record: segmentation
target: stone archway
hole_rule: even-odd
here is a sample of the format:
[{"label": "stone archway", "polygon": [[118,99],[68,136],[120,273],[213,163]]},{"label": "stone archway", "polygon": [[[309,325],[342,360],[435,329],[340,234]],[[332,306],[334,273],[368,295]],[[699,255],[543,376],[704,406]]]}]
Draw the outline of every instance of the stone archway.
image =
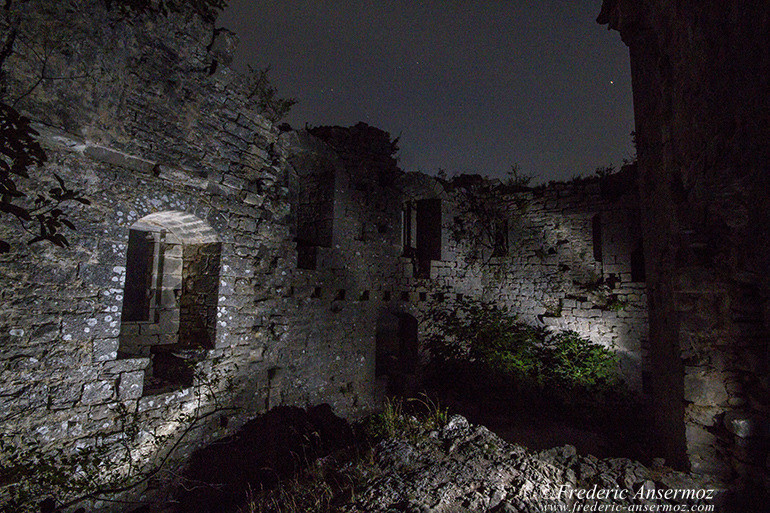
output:
[{"label": "stone archway", "polygon": [[191,214],[175,211],[166,211],[148,215],[133,224],[129,230],[125,284],[118,354],[119,358],[150,358],[150,364],[145,377],[144,394],[148,395],[192,384],[193,371],[191,363],[201,358],[204,351],[214,348],[218,294],[221,243],[215,232],[208,224]]}]

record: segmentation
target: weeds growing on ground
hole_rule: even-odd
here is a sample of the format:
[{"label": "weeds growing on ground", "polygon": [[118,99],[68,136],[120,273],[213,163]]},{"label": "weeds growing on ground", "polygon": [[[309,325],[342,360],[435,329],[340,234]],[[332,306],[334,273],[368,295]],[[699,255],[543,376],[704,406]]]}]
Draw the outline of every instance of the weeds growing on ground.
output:
[{"label": "weeds growing on ground", "polygon": [[381,412],[367,418],[362,424],[364,437],[371,442],[376,442],[383,439],[392,438],[401,438],[414,439],[418,438],[426,432],[441,428],[448,422],[448,410],[440,406],[439,402],[422,392],[418,397],[405,399],[399,397],[387,398]]},{"label": "weeds growing on ground", "polygon": [[257,490],[249,489],[246,495],[246,503],[238,509],[238,513],[331,513],[339,510],[341,506],[354,500],[357,492],[373,477],[380,472],[376,462],[374,447],[379,441],[390,438],[405,438],[415,441],[428,432],[443,427],[449,419],[448,410],[426,394],[421,394],[417,397],[404,399],[396,397],[386,399],[382,411],[367,418],[359,426],[358,443],[353,447],[306,462],[297,474],[291,478],[281,480],[274,486]]}]

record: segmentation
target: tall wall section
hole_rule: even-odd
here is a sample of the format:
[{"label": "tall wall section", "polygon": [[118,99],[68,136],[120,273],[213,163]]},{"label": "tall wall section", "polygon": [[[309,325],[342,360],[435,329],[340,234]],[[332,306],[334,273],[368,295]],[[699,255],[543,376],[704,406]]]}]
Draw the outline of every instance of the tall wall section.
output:
[{"label": "tall wall section", "polygon": [[766,2],[686,2],[605,0],[599,20],[619,32],[630,49],[640,178],[640,192],[648,276],[654,401],[658,408],[656,432],[670,460],[699,472],[738,473],[749,487],[768,490],[768,422],[770,381],[768,375],[770,329],[769,302],[770,185],[768,172],[770,129],[770,5]]},{"label": "tall wall section", "polygon": [[[328,238],[335,241],[332,248],[315,247],[314,271],[335,270],[337,288],[322,293],[334,296],[352,276],[359,288],[346,287],[346,296],[366,297],[376,316],[378,345],[397,347],[409,318],[421,321],[431,308],[451,308],[458,298],[473,298],[504,306],[526,323],[558,330],[572,330],[620,353],[622,375],[630,386],[640,392],[647,388],[647,304],[635,170],[632,164],[615,174],[534,188],[506,188],[493,181],[473,176],[448,181],[419,173],[404,173],[396,167],[388,133],[360,124],[350,128],[326,127],[285,135],[295,140],[292,159],[308,172],[314,168],[328,176],[323,187],[334,190],[334,226]],[[317,158],[323,147],[328,154],[341,156],[340,167],[331,174],[328,161]],[[301,187],[319,188],[319,180],[305,180]],[[418,323],[419,339],[429,327],[426,323]],[[380,360],[394,355],[380,348]],[[490,225],[490,210],[498,220],[496,227]],[[326,193],[316,192],[315,198],[326,198]],[[405,380],[415,380],[418,376],[401,376]],[[460,224],[470,229],[458,232]]]},{"label": "tall wall section", "polygon": [[[77,3],[29,0],[5,12],[3,42],[14,42],[3,66],[4,101],[32,119],[48,158],[45,165],[16,182],[30,192],[58,187],[57,174],[69,188],[81,190],[91,205],[66,204],[62,209],[77,230],[62,229],[70,246],[61,249],[47,243],[26,244],[33,236],[9,215],[3,213],[0,236],[11,243],[11,251],[0,256],[0,326],[0,431],[5,449],[16,446],[26,458],[46,455],[61,463],[62,455],[86,448],[115,462],[102,477],[145,477],[173,449],[170,467],[204,443],[233,432],[249,418],[271,406],[330,403],[338,414],[354,417],[373,408],[373,376],[374,323],[353,299],[357,277],[347,275],[343,264],[330,263],[323,275],[297,269],[296,215],[299,177],[278,129],[255,108],[240,80],[227,67],[236,39],[190,13],[125,18],[99,1]],[[18,480],[1,484],[0,504],[5,504],[20,489]],[[138,499],[155,480],[145,480],[124,494],[126,499]],[[55,495],[60,504],[78,496],[50,488],[33,493]],[[123,508],[95,497],[88,510]],[[329,292],[332,287],[349,291],[339,296]]]}]

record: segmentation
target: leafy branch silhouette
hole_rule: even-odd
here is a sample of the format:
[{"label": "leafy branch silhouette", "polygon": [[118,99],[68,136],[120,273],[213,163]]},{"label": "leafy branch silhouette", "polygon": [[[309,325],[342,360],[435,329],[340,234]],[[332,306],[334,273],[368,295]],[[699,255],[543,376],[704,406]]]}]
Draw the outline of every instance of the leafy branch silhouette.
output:
[{"label": "leafy branch silhouette", "polygon": [[[31,170],[44,164],[48,157],[37,139],[38,132],[32,128],[30,119],[22,115],[15,108],[0,101],[0,216],[6,214],[16,219],[24,230],[32,236],[28,244],[45,241],[60,247],[69,246],[68,242],[61,230],[65,228],[75,230],[75,226],[67,217],[63,209],[65,204],[73,202],[89,205],[90,201],[84,197],[81,191],[69,188],[62,178],[54,173],[57,185],[47,190],[40,188],[33,190],[25,190],[16,183],[21,179],[29,179]],[[10,252],[11,247],[7,240],[0,240],[0,253]]]}]

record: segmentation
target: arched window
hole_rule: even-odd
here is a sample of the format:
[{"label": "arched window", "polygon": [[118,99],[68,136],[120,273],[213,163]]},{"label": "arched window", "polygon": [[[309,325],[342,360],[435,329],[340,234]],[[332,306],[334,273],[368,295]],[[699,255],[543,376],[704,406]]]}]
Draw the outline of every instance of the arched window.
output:
[{"label": "arched window", "polygon": [[221,243],[211,227],[193,215],[174,210],[147,215],[130,227],[129,235],[119,349],[119,358],[150,357],[151,363],[145,377],[145,396],[192,384],[192,363],[207,350],[214,348],[218,294]]}]

